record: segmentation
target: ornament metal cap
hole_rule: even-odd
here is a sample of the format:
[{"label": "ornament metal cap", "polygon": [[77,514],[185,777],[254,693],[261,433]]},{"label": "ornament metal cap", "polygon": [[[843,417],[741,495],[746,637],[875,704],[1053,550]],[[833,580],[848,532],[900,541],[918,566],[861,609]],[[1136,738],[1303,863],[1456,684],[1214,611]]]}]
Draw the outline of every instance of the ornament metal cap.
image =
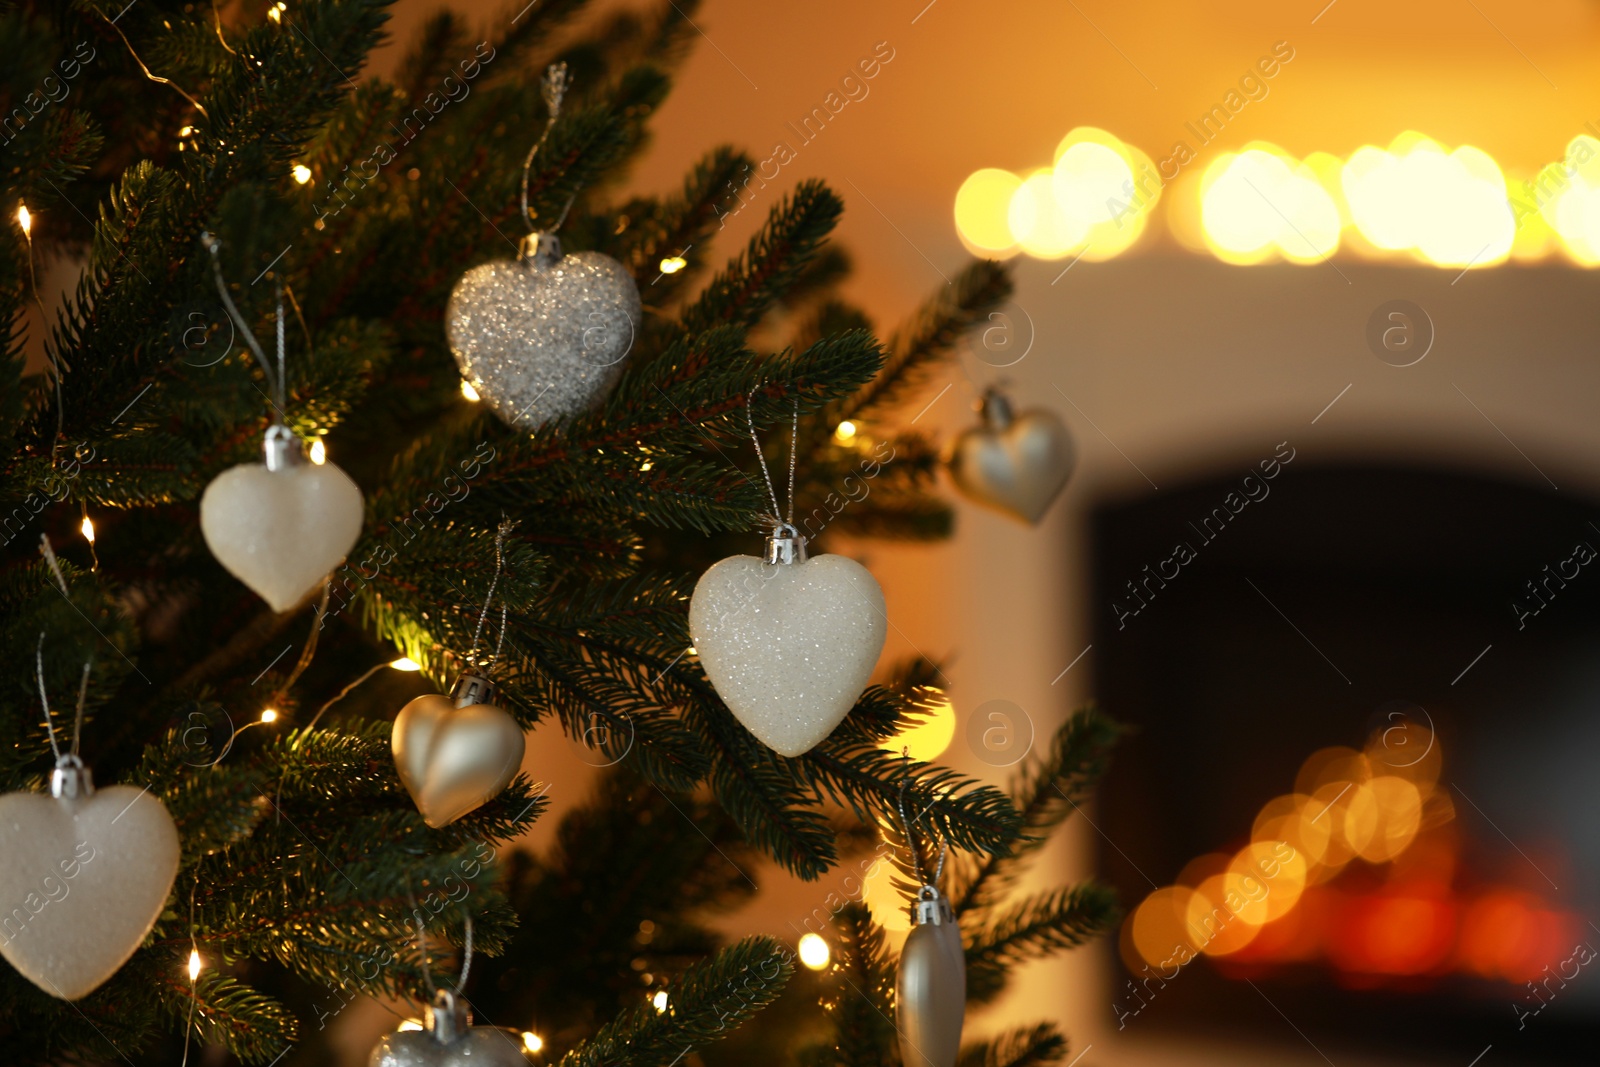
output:
[{"label": "ornament metal cap", "polygon": [[935,925],[940,926],[954,923],[953,913],[948,901],[936,887],[926,884],[919,889],[917,899],[910,907],[910,915],[913,926]]},{"label": "ornament metal cap", "polygon": [[474,705],[493,703],[495,692],[494,684],[485,676],[464,670],[458,677],[451,691],[450,696],[455,708],[459,709]]},{"label": "ornament metal cap", "polygon": [[765,562],[769,564],[789,564],[802,563],[807,560],[807,541],[794,526],[788,523],[779,523],[766,540],[766,549]]},{"label": "ornament metal cap", "polygon": [[441,1044],[451,1044],[467,1033],[472,1021],[471,1015],[464,1001],[459,999],[452,990],[440,989],[435,992],[433,1003],[426,1008],[426,1026],[431,1035]]},{"label": "ornament metal cap", "polygon": [[298,438],[288,427],[280,423],[275,423],[267,428],[263,444],[263,451],[267,470],[275,472],[285,470],[303,463],[305,459],[303,446]]},{"label": "ornament metal cap", "polygon": [[94,794],[94,788],[91,771],[76,754],[67,754],[59,758],[51,777],[51,796],[60,799],[73,799],[86,798]]},{"label": "ornament metal cap", "polygon": [[983,423],[988,428],[994,430],[1006,430],[1014,420],[1013,409],[1009,398],[995,386],[990,386],[985,391],[979,405]]},{"label": "ornament metal cap", "polygon": [[558,264],[563,257],[562,246],[558,235],[552,232],[536,232],[524,236],[520,242],[518,256],[520,262],[539,268],[549,268]]}]

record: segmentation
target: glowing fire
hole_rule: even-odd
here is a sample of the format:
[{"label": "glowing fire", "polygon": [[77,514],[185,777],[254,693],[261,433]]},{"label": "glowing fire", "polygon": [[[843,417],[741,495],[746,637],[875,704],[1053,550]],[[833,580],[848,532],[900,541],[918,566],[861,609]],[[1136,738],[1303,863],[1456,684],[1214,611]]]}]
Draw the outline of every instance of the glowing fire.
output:
[{"label": "glowing fire", "polygon": [[1518,887],[1494,884],[1464,887],[1459,876],[1461,837],[1451,793],[1439,780],[1443,757],[1432,729],[1408,719],[1375,732],[1363,750],[1328,747],[1309,756],[1298,771],[1294,792],[1267,801],[1255,819],[1250,842],[1235,852],[1204,855],[1186,865],[1175,884],[1151,892],[1127,918],[1120,942],[1129,970],[1170,980],[1176,969],[1202,954],[1226,973],[1255,973],[1265,966],[1305,963],[1327,964],[1350,985],[1457,972],[1521,985],[1562,959],[1581,935],[1583,921]]}]

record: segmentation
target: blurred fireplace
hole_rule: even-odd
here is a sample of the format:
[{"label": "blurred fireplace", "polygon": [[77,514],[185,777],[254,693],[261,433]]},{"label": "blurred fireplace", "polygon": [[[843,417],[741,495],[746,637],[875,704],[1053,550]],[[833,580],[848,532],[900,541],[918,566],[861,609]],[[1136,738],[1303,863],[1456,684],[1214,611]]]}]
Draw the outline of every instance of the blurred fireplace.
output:
[{"label": "blurred fireplace", "polygon": [[1133,727],[1099,796],[1100,864],[1130,911],[1120,939],[1113,1011],[1124,1032],[1310,1044],[1337,1063],[1340,1051],[1467,1065],[1492,1045],[1485,1063],[1591,1063],[1600,1033],[1600,908],[1600,559],[1600,508],[1571,494],[1480,479],[1455,472],[1371,466],[1318,467],[1292,457],[1274,468],[1256,466],[1098,509],[1093,517],[1093,689],[1103,707]]}]

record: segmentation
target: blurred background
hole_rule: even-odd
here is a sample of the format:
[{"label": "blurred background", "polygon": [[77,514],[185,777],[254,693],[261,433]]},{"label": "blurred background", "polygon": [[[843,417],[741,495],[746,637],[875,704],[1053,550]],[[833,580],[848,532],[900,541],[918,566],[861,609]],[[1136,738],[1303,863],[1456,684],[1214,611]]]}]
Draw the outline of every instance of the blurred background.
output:
[{"label": "blurred background", "polygon": [[[695,17],[702,38],[655,124],[655,144],[633,187],[668,189],[708,145],[731,141],[766,162],[733,202],[718,253],[738,246],[787,186],[822,176],[847,200],[839,236],[858,266],[847,294],[884,324],[897,321],[973,254],[1012,258],[1018,297],[947,379],[929,388],[924,424],[959,433],[984,387],[1003,383],[1018,409],[1050,408],[1070,426],[1080,457],[1070,485],[1036,529],[963,502],[955,540],[938,546],[858,546],[886,590],[893,627],[885,660],[919,651],[951,661],[945,762],[1003,784],[1019,749],[1088,699],[1135,726],[1102,793],[1035,878],[1056,883],[1095,872],[1115,883],[1130,914],[1119,939],[1031,969],[972,1029],[1047,1016],[1063,1021],[1084,1064],[1547,1064],[1589,1061],[1600,1026],[1599,940],[1600,830],[1595,823],[1600,583],[1578,545],[1600,545],[1600,380],[1592,267],[1600,258],[1600,5],[1580,0],[1185,4],[934,0],[773,6],[709,0]],[[725,925],[788,936],[827,891],[763,870],[759,899]],[[527,763],[560,802],[581,796],[588,768],[577,748],[535,737]],[[1253,840],[1290,840],[1298,857],[1261,878],[1266,897],[1232,912],[1228,892],[1247,895]],[[436,4],[401,0],[394,30],[403,39]],[[896,901],[883,886],[868,899],[892,923]],[[1019,738],[999,751],[981,738],[999,725]],[[456,3],[487,22],[501,6]]]},{"label": "blurred background", "polygon": [[[1552,1064],[1591,1062],[1600,1027],[1597,783],[1600,597],[1600,434],[1594,267],[1600,257],[1600,6],[1588,0],[1240,1],[1231,4],[924,0],[773,5],[708,0],[694,17],[701,35],[631,187],[668,190],[710,145],[733,142],[766,162],[734,199],[716,255],[735,249],[790,185],[824,177],[849,208],[838,236],[857,264],[847,295],[885,324],[903,317],[974,254],[1012,259],[1018,296],[946,379],[932,385],[922,422],[950,435],[972,425],[982,389],[1003,383],[1018,408],[1055,411],[1077,440],[1078,466],[1065,492],[1036,528],[962,502],[956,538],[938,546],[859,545],[859,554],[883,583],[893,624],[884,662],[918,652],[948,661],[950,711],[919,752],[1003,784],[1014,761],[1077,705],[1093,699],[1134,727],[1103,790],[1034,876],[1041,885],[1096,874],[1115,883],[1130,914],[1118,938],[1029,970],[971,1032],[1044,1016],[1061,1020],[1083,1065]],[[725,927],[788,936],[830,888],[759,870],[760,896]],[[557,812],[583,796],[593,758],[548,731],[531,737],[526,769],[550,785]],[[355,1063],[393,1017],[378,1009],[342,1013],[337,1038]],[[391,27],[404,41],[439,0],[400,0]],[[485,25],[519,5],[453,0]],[[897,902],[885,884],[867,892],[882,921],[897,922]]]}]

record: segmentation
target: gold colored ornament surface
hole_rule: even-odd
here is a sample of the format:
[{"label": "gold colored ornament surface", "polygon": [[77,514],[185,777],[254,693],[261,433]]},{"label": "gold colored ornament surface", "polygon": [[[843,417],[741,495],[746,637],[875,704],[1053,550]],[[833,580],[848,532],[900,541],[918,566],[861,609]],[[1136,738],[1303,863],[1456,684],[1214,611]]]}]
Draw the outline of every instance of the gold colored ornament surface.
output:
[{"label": "gold colored ornament surface", "polygon": [[953,482],[971,500],[1033,524],[1039,521],[1070,478],[1077,457],[1070,433],[1056,416],[1042,409],[1022,412],[1005,427],[980,426],[965,431],[955,440],[948,463]]},{"label": "gold colored ornament surface", "polygon": [[492,704],[472,704],[458,709],[447,695],[432,694],[414,698],[399,712],[392,730],[392,749],[398,775],[430,827],[440,828],[471,812],[504,790],[520,769],[525,747],[523,731],[506,711]]},{"label": "gold colored ornament surface", "polygon": [[885,602],[879,585],[867,569],[847,557],[823,554],[795,564],[769,564],[754,556],[733,556],[710,567],[698,582],[691,601],[689,623],[695,649],[719,696],[744,726],[761,741],[784,756],[799,756],[827,737],[851,709],[865,687],[883,647],[887,629]]},{"label": "gold colored ornament surface", "polygon": [[129,785],[112,785],[82,797],[60,798],[28,792],[0,795],[0,954],[21,974],[45,992],[70,1001],[86,996],[110,978],[140,945],[165,906],[180,863],[179,833],[163,804],[149,792]]},{"label": "gold colored ornament surface", "polygon": [[209,549],[223,567],[264,599],[278,613],[294,607],[339,565],[360,536],[364,507],[361,491],[343,471],[333,464],[299,464],[272,472],[261,462],[233,466],[211,482],[201,499],[201,529]]}]

